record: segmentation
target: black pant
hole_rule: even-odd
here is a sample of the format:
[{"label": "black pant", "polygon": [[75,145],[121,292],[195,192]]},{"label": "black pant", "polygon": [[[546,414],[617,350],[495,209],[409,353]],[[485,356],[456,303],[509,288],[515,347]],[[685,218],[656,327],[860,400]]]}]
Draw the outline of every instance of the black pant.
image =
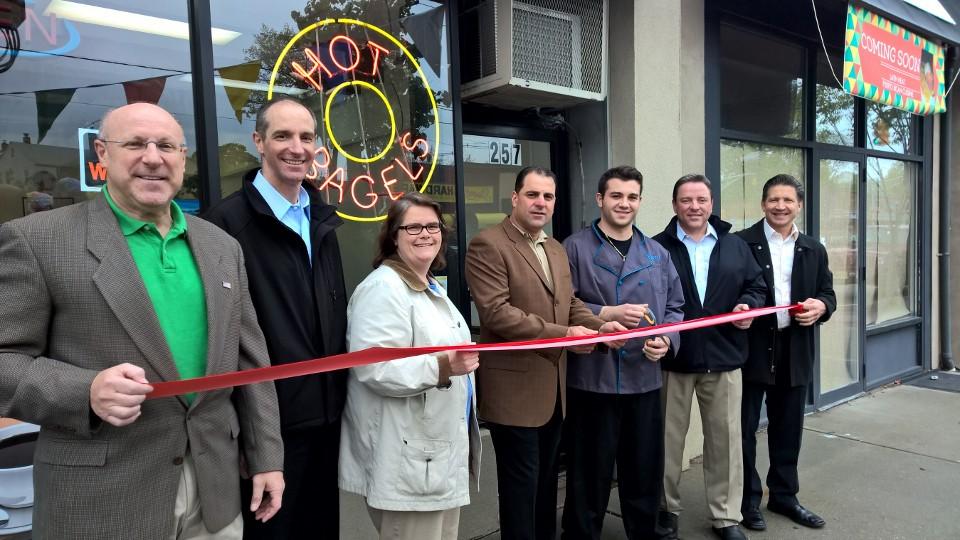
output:
[{"label": "black pant", "polygon": [[561,436],[562,415],[558,398],[553,417],[544,425],[536,428],[488,424],[496,455],[500,522],[500,537],[504,540],[554,540],[556,533],[557,492],[558,482],[558,455]]},{"label": "black pant", "polygon": [[768,426],[768,446],[770,466],[767,476],[770,499],[785,505],[796,505],[799,486],[797,466],[801,443],[807,386],[790,386],[789,345],[789,330],[778,334],[774,344],[777,362],[776,367],[775,384],[761,384],[743,381],[742,426],[744,469],[744,492],[742,508],[759,507],[762,499],[762,486],[760,477],[756,469],[756,434],[759,424],[763,400],[766,395]]},{"label": "black pant", "polygon": [[562,523],[564,540],[599,539],[610,493],[613,471],[616,464],[623,523],[628,539],[635,540],[656,538],[655,529],[662,484],[663,466],[663,426],[660,389],[641,394],[615,395],[568,389],[567,430],[567,487]]},{"label": "black pant", "polygon": [[242,482],[242,505],[244,521],[244,539],[251,540],[339,539],[339,510],[338,461],[340,437],[340,421],[323,426],[283,431],[285,488],[282,498],[282,506],[278,513],[266,523],[254,520],[254,514],[249,511],[249,503],[252,489],[250,480]]}]

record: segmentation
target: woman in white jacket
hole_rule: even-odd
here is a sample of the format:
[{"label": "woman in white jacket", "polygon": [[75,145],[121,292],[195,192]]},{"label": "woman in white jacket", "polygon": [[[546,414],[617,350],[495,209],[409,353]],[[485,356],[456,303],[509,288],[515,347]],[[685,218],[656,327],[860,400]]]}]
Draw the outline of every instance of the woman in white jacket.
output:
[{"label": "woman in white jacket", "polygon": [[[365,496],[369,513],[382,539],[452,540],[457,537],[460,507],[469,503],[470,476],[478,477],[480,448],[473,375],[479,361],[477,353],[444,352],[378,363],[349,370],[347,403],[343,414],[339,472],[340,488]],[[373,347],[444,346],[470,342],[469,327],[430,272],[443,267],[446,243],[440,205],[423,195],[409,192],[392,204],[380,235],[374,271],[359,285],[348,303],[348,349],[354,351]]]}]

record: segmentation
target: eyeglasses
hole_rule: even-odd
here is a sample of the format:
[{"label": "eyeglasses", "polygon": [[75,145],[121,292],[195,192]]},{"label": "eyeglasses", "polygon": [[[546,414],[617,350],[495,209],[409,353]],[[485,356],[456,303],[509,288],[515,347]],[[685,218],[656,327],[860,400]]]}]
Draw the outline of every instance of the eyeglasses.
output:
[{"label": "eyeglasses", "polygon": [[109,143],[118,144],[124,151],[140,153],[145,152],[148,147],[151,143],[155,145],[158,151],[165,154],[172,154],[177,152],[186,150],[186,144],[177,144],[169,141],[137,140],[138,139],[124,141],[114,140],[98,139],[105,143]]},{"label": "eyeglasses", "polygon": [[398,227],[398,229],[404,230],[411,235],[419,235],[425,228],[428,233],[435,234],[441,232],[441,225],[437,222],[433,222],[426,224],[411,224]]}]

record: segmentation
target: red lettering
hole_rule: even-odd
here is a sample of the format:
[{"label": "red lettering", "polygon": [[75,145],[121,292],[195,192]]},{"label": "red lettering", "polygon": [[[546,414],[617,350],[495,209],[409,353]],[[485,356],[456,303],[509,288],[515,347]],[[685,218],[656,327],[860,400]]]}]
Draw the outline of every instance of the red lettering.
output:
[{"label": "red lettering", "polygon": [[[373,190],[374,180],[370,177],[366,175],[362,175],[354,179],[351,185],[351,195],[354,202],[359,208],[368,209],[374,207],[379,197]],[[356,189],[361,180],[365,181],[370,185],[370,191],[365,195],[370,199],[370,203],[366,205],[362,204],[357,198]]]},{"label": "red lettering", "polygon": [[[328,186],[332,186],[339,190],[338,204],[342,204],[344,196],[344,186],[346,174],[343,168],[338,167],[331,174],[327,176],[323,184],[319,188],[320,191],[326,190]],[[339,181],[333,179],[338,177]]]},{"label": "red lettering", "polygon": [[419,179],[420,175],[423,173],[424,169],[423,165],[417,164],[418,170],[416,174],[413,174],[410,170],[399,158],[395,158],[394,161],[408,176],[414,182]]},{"label": "red lettering", "polygon": [[32,36],[30,20],[32,20],[35,26],[40,30],[47,42],[51,45],[55,45],[57,41],[57,18],[53,13],[48,17],[49,23],[49,33],[44,27],[41,21],[34,10],[30,8],[26,8],[26,20],[24,26],[25,30],[24,35],[26,41],[32,41]]},{"label": "red lettering", "polygon": [[400,137],[399,141],[400,145],[407,151],[413,152],[418,146],[422,146],[423,152],[417,157],[420,159],[424,159],[430,152],[430,148],[428,142],[423,138],[418,137],[410,143],[411,132],[406,132]]},{"label": "red lettering", "polygon": [[103,181],[106,179],[106,175],[107,171],[105,166],[99,162],[87,162],[88,168],[90,172],[91,179],[95,181]]},{"label": "red lettering", "polygon": [[391,185],[397,183],[398,179],[388,179],[387,175],[394,167],[394,165],[390,165],[381,171],[381,178],[383,182],[385,188],[390,199],[395,201],[402,196],[405,192],[399,192],[395,195],[390,188]]},{"label": "red lettering", "polygon": [[320,176],[322,170],[325,172],[330,163],[331,159],[329,152],[325,146],[321,146],[315,151],[315,155],[323,154],[325,158],[323,164],[319,163],[314,159],[306,176],[308,179],[313,180]]},{"label": "red lettering", "polygon": [[[329,44],[329,50],[331,58],[334,64],[343,71],[348,72],[356,68],[360,61],[360,52],[357,45],[349,36],[339,35],[333,38]],[[346,42],[349,49],[349,57],[354,61],[348,66],[341,65],[334,52],[334,45],[340,41]]]},{"label": "red lettering", "polygon": [[389,53],[388,49],[385,48],[371,41],[368,41],[367,45],[373,52],[372,65],[372,69],[370,73],[367,74],[373,77],[377,76],[379,68],[380,55],[383,53]]},{"label": "red lettering", "polygon": [[[306,57],[310,60],[313,65],[309,71],[304,69],[298,62],[291,62],[291,66],[295,74],[308,83],[317,90],[322,92],[323,90],[318,69],[324,72],[328,78],[333,76],[333,73],[324,65],[322,61],[312,49],[304,48],[303,51]],[[316,73],[316,79],[313,78]]]}]

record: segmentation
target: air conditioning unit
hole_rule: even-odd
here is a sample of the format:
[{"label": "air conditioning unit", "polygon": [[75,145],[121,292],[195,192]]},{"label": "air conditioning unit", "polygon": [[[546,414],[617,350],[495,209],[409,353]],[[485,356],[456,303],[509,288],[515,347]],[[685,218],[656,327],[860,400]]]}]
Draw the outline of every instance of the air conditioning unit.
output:
[{"label": "air conditioning unit", "polygon": [[565,108],[586,101],[598,101],[606,98],[607,59],[608,0],[469,0],[464,2],[459,18],[460,26],[461,95],[463,100],[517,110],[533,107]]}]

